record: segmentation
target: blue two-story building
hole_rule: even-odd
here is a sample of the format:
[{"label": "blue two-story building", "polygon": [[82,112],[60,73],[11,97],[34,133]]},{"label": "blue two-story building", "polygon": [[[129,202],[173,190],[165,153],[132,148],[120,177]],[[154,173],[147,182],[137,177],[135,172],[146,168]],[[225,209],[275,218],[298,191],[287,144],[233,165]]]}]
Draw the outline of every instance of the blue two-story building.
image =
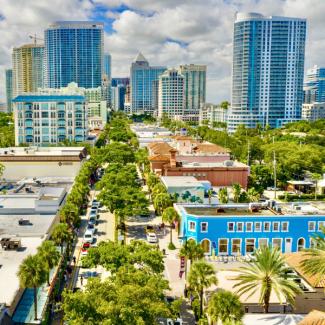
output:
[{"label": "blue two-story building", "polygon": [[180,225],[180,236],[183,241],[192,239],[201,244],[206,254],[210,255],[213,251],[217,255],[245,255],[251,253],[256,249],[262,246],[269,245],[280,248],[283,253],[287,253],[296,252],[308,248],[312,245],[312,240],[311,235],[320,232],[322,226],[325,226],[325,212],[310,205],[295,206],[289,205],[283,205],[281,209],[277,208],[274,210],[264,205],[254,204],[197,205],[193,204],[175,204],[174,206],[181,218]]}]

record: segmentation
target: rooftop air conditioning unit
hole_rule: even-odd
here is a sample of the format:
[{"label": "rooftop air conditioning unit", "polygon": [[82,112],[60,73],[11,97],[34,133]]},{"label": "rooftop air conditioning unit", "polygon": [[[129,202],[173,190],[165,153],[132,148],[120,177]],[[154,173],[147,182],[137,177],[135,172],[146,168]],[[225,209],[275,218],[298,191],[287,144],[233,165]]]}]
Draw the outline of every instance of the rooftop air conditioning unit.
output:
[{"label": "rooftop air conditioning unit", "polygon": [[234,162],[230,160],[226,160],[225,162],[224,160],[224,165],[228,167],[231,166],[235,165],[234,164]]},{"label": "rooftop air conditioning unit", "polygon": [[294,210],[297,211],[301,211],[302,207],[301,209],[301,206],[294,206]]}]

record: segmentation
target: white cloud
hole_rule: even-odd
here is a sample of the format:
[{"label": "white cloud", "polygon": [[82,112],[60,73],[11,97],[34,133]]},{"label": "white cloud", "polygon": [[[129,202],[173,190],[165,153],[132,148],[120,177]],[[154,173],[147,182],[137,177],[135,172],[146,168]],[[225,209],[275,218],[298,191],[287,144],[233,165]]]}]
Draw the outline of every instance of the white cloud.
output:
[{"label": "white cloud", "polygon": [[[4,100],[4,69],[10,65],[10,58],[12,47],[28,42],[28,34],[35,32],[43,36],[43,31],[49,22],[56,20],[77,20],[92,19],[96,6],[107,7],[107,11],[103,15],[113,20],[113,32],[105,35],[105,49],[112,53],[113,75],[118,76],[128,76],[130,64],[140,49],[152,65],[161,65],[176,66],[183,63],[200,63],[208,65],[207,97],[209,101],[216,102],[230,98],[231,67],[233,20],[236,11],[251,11],[258,12],[268,15],[280,15],[304,17],[308,20],[308,35],[306,47],[306,67],[316,64],[325,65],[323,54],[325,50],[324,20],[325,6],[325,0],[207,0],[203,1],[193,0],[82,0],[14,0],[1,0],[0,13],[4,18],[0,22],[0,99]],[[119,9],[121,5],[128,8],[119,14]]]}]

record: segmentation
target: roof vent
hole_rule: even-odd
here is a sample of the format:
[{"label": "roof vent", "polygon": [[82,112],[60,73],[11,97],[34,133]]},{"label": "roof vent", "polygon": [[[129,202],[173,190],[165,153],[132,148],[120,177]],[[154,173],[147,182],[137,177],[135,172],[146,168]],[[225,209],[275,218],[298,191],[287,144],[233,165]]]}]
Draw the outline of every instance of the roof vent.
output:
[{"label": "roof vent", "polygon": [[227,166],[233,166],[234,164],[235,163],[231,160],[226,160],[225,162],[224,160],[224,165]]}]

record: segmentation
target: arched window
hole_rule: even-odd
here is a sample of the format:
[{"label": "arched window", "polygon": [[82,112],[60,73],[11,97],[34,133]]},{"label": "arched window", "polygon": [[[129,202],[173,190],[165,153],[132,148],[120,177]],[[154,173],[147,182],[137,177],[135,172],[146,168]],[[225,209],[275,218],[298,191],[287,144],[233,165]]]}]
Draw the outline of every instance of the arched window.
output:
[{"label": "arched window", "polygon": [[297,246],[297,250],[299,251],[303,251],[301,250],[305,249],[305,239],[303,238],[299,238],[298,241]]},{"label": "arched window", "polygon": [[207,239],[205,239],[201,241],[201,245],[204,251],[204,253],[209,254],[210,254],[210,241]]}]

